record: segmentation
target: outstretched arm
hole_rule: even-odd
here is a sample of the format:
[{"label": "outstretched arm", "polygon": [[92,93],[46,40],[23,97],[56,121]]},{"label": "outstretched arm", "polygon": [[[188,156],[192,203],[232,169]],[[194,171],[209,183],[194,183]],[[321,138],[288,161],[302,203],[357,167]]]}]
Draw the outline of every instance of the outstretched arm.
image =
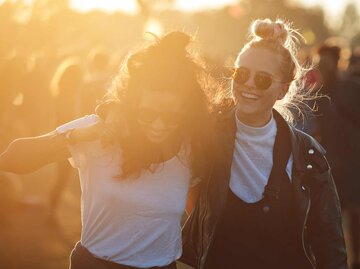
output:
[{"label": "outstretched arm", "polygon": [[19,174],[24,174],[32,172],[48,164],[71,157],[67,147],[67,142],[64,134],[57,134],[55,131],[41,136],[21,138],[14,140],[0,156],[0,170],[3,171]]},{"label": "outstretched arm", "polygon": [[73,144],[80,142],[90,141],[100,139],[104,145],[114,142],[119,133],[113,118],[113,112],[107,115],[105,122],[95,115],[86,116],[68,123],[62,126],[58,127],[58,131],[54,131],[44,135],[35,137],[27,137],[14,140],[0,156],[0,171],[4,171],[19,174],[24,174],[35,171],[45,165],[71,157],[68,147],[68,143]]}]

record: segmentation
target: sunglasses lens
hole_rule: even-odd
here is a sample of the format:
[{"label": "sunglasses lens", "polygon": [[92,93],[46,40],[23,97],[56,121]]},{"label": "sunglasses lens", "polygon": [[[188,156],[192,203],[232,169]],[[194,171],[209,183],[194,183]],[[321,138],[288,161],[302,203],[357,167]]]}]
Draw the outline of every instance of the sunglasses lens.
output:
[{"label": "sunglasses lens", "polygon": [[139,120],[144,123],[152,123],[158,116],[156,112],[150,109],[140,109],[138,110],[138,114],[137,116],[138,120]]},{"label": "sunglasses lens", "polygon": [[239,84],[245,84],[248,80],[250,76],[250,71],[246,68],[240,67],[235,70],[233,77],[234,81]]},{"label": "sunglasses lens", "polygon": [[271,85],[272,83],[272,79],[270,75],[269,74],[261,73],[257,73],[254,78],[254,80],[255,84],[258,89],[264,90],[268,89]]},{"label": "sunglasses lens", "polygon": [[180,122],[182,118],[182,114],[181,113],[171,112],[160,112],[150,109],[139,109],[138,112],[138,120],[144,123],[149,124],[150,124],[159,118],[160,118],[162,122],[166,125],[176,125]]}]

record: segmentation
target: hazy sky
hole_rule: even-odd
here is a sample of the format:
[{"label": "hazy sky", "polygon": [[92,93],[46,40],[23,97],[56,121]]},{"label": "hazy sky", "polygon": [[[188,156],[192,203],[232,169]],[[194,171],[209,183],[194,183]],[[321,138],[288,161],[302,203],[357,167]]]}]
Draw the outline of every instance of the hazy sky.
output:
[{"label": "hazy sky", "polygon": [[335,23],[340,19],[347,4],[352,3],[356,3],[357,9],[359,13],[360,11],[360,1],[358,0],[296,0],[293,2],[297,2],[300,3],[305,6],[321,6],[325,11],[327,16],[327,20],[330,24]]},{"label": "hazy sky", "polygon": [[[70,0],[72,7],[81,11],[87,11],[96,8],[111,12],[111,11],[120,10],[132,14],[137,14],[137,7],[136,0]],[[349,3],[355,3],[360,14],[360,0],[287,0],[290,2],[298,3],[301,5],[308,7],[319,6],[325,10],[327,22],[332,26],[336,26],[342,16],[345,6]],[[218,8],[223,6],[239,2],[241,0],[176,0],[178,8],[187,11],[194,11],[206,8]],[[7,0],[0,0],[0,4],[5,1]],[[34,0],[24,0],[29,2]]]},{"label": "hazy sky", "polygon": [[[95,7],[110,11],[118,9],[131,13],[136,13],[136,0],[85,0],[71,0],[74,7],[81,10],[87,10],[91,9]],[[360,0],[289,0],[309,7],[316,6],[321,6],[325,11],[327,15],[328,22],[333,23],[335,22],[342,16],[344,8],[347,4],[351,2],[356,3],[360,13]],[[214,8],[238,2],[240,0],[177,0],[177,5],[180,9],[192,11],[197,10],[204,8]]]}]

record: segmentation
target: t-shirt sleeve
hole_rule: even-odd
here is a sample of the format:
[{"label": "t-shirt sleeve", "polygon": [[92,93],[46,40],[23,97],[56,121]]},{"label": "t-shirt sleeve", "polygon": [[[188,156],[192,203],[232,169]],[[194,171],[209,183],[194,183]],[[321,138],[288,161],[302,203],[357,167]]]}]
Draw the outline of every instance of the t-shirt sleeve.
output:
[{"label": "t-shirt sleeve", "polygon": [[[94,148],[94,144],[93,140],[88,142],[81,142],[70,145],[67,145],[72,157],[68,159],[70,163],[74,168],[79,168],[84,167],[87,163],[89,159],[93,154]],[[89,127],[96,124],[102,119],[97,115],[93,114],[82,117],[55,128],[58,133],[63,133],[70,130]]]}]

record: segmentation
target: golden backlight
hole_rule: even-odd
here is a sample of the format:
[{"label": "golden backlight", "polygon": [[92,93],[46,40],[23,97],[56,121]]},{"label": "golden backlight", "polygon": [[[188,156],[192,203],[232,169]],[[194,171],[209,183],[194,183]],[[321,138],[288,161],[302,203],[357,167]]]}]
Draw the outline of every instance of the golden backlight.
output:
[{"label": "golden backlight", "polygon": [[86,12],[87,11],[94,9],[100,9],[108,12],[112,12],[118,10],[131,14],[135,14],[138,12],[138,8],[137,1],[135,0],[116,0],[118,1],[110,0],[89,0],[83,1],[85,0],[71,0],[71,6],[75,9]]},{"label": "golden backlight", "polygon": [[[72,8],[85,12],[94,9],[100,9],[108,12],[112,12],[118,10],[134,15],[138,13],[138,6],[136,0],[70,0]],[[328,21],[328,23],[333,26],[337,23],[340,18],[342,12],[338,12],[343,10],[348,3],[355,3],[358,8],[360,8],[360,1],[348,0],[341,1],[325,0],[292,0],[291,2],[307,7],[311,7],[318,6],[322,8],[329,17],[334,18]],[[195,0],[197,1],[189,0],[174,0],[173,8],[187,12],[193,12],[206,9],[212,9],[221,8],[227,5],[235,4],[241,2],[241,0]],[[30,2],[34,0],[26,0]],[[161,4],[161,1],[157,2]],[[165,4],[168,1],[164,1]]]},{"label": "golden backlight", "polygon": [[[84,12],[95,9],[99,9],[108,12],[121,11],[135,16],[139,10],[137,0],[70,0],[71,7],[77,10]],[[360,1],[348,0],[341,1],[325,0],[292,0],[292,2],[308,7],[318,6],[322,7],[327,15],[332,17],[337,21],[346,5],[349,3],[354,3],[360,9]],[[224,6],[238,3],[242,0],[195,0],[197,1],[189,0],[173,0],[174,4],[173,7],[180,10],[189,12],[202,10],[205,9],[213,9],[220,8]],[[26,3],[31,2],[35,0],[22,0]],[[0,0],[0,4],[6,1],[14,1],[12,0]],[[334,23],[333,19],[330,23]],[[161,4],[161,1],[157,2]],[[168,1],[162,1],[165,3]]]}]

